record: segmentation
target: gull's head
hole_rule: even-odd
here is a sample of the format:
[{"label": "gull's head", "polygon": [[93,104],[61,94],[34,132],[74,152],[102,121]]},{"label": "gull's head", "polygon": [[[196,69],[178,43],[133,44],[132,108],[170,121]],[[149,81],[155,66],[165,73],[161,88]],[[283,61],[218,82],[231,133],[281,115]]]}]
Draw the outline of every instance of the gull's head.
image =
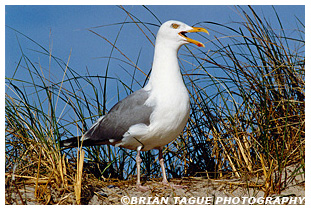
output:
[{"label": "gull's head", "polygon": [[205,28],[188,26],[188,25],[179,21],[171,20],[162,24],[158,32],[157,37],[157,42],[161,41],[162,42],[169,45],[174,45],[178,47],[178,48],[183,45],[188,43],[192,43],[200,47],[205,47],[203,43],[200,42],[190,38],[186,35],[187,33],[198,32],[204,32],[208,34],[209,34],[207,30]]}]

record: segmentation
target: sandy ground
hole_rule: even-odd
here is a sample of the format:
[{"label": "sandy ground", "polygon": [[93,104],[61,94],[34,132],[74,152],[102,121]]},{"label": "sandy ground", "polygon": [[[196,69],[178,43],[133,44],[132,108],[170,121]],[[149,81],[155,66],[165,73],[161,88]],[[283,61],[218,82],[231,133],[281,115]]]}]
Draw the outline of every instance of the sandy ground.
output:
[{"label": "sandy ground", "polygon": [[[219,182],[215,180],[203,180],[199,181],[192,181],[191,185],[184,189],[171,189],[157,183],[149,183],[152,188],[152,190],[145,192],[138,192],[135,187],[128,187],[124,189],[120,189],[119,187],[110,187],[103,188],[93,196],[89,203],[90,205],[105,204],[216,204],[220,205],[227,204],[262,204],[266,202],[266,204],[287,204],[290,200],[290,197],[294,197],[291,200],[291,204],[304,204],[304,187],[296,186],[297,187],[292,187],[282,192],[281,195],[269,195],[269,200],[265,201],[263,191],[253,188],[246,189],[248,188],[227,184],[222,180]],[[280,199],[280,203],[277,199],[277,197],[283,198],[285,195],[288,199]]]},{"label": "sandy ground", "polygon": [[212,180],[197,178],[191,178],[187,179],[170,181],[176,184],[187,185],[187,187],[183,189],[175,189],[162,185],[161,182],[149,181],[144,184],[152,189],[146,192],[138,192],[135,186],[128,186],[118,187],[111,185],[105,187],[95,193],[95,194],[88,204],[92,205],[103,204],[214,204],[218,205],[231,204],[304,204],[305,190],[304,186],[297,180],[296,184],[290,186],[279,194],[271,192],[264,201],[264,192],[257,187],[261,184],[254,184],[255,187],[246,187],[238,180]]},{"label": "sandy ground", "polygon": [[[159,179],[144,182],[144,186],[148,186],[150,190],[143,192],[138,191],[135,186],[135,179],[128,181],[96,181],[90,182],[82,187],[82,204],[94,205],[135,204],[213,204],[255,204],[305,204],[305,194],[304,175],[296,176],[286,189],[282,190],[280,194],[273,192],[269,192],[268,197],[264,200],[265,194],[262,187],[264,183],[262,179],[250,178],[249,180],[229,179],[214,180],[197,177],[170,180],[171,183],[188,186],[182,189],[175,189],[161,184],[161,180]],[[34,185],[28,185],[19,190],[19,194],[16,193],[13,204],[43,204],[34,197]],[[50,193],[49,204],[76,204],[74,192],[62,193],[54,189],[47,189]],[[22,196],[23,202],[20,201]]]}]

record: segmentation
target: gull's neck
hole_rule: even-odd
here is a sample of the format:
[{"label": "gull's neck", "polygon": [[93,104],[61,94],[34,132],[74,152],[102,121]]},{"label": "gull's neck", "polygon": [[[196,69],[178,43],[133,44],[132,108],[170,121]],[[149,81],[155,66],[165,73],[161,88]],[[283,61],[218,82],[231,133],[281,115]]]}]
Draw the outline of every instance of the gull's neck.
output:
[{"label": "gull's neck", "polygon": [[150,77],[149,82],[145,88],[161,89],[165,89],[174,87],[177,88],[183,88],[185,87],[180,70],[177,55],[178,51],[180,47],[179,45],[174,45],[169,43],[161,42],[156,42],[152,70]]}]

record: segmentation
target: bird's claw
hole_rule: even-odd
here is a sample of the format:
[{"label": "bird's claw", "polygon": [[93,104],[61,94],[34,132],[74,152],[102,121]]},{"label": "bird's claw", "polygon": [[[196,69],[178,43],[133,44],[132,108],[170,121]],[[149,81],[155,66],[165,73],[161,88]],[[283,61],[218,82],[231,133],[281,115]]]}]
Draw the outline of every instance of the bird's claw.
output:
[{"label": "bird's claw", "polygon": [[146,186],[141,186],[143,185],[140,184],[136,185],[138,191],[145,192],[149,190],[150,190],[150,188]]},{"label": "bird's claw", "polygon": [[176,189],[183,189],[188,187],[183,185],[178,185],[171,183],[170,183],[167,181],[163,181],[162,184],[171,188]]}]

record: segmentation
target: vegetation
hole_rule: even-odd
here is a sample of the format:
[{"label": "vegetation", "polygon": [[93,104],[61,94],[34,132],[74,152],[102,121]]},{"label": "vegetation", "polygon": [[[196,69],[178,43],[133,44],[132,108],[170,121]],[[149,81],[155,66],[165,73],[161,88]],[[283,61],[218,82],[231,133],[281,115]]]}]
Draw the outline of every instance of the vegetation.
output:
[{"label": "vegetation", "polygon": [[[305,169],[305,82],[304,25],[297,19],[299,24],[293,32],[296,38],[291,38],[275,12],[280,25],[272,26],[250,7],[246,10],[236,7],[241,17],[241,22],[225,25],[220,23],[203,21],[197,24],[209,29],[211,36],[203,36],[209,49],[198,49],[191,46],[182,49],[179,56],[181,66],[191,99],[191,112],[189,122],[180,137],[165,148],[164,156],[169,178],[199,176],[215,179],[227,177],[237,177],[249,184],[248,177],[264,176],[264,183],[258,186],[258,190],[263,190],[266,196],[272,193],[279,193],[287,187]],[[66,192],[75,191],[77,203],[81,202],[81,188],[83,188],[83,177],[103,180],[112,179],[127,180],[136,174],[135,157],[137,152],[108,146],[92,147],[67,150],[60,150],[59,141],[84,132],[100,116],[106,113],[107,89],[107,82],[113,80],[117,81],[117,98],[121,99],[119,93],[125,90],[129,95],[133,89],[133,82],[143,86],[147,81],[148,73],[143,81],[136,80],[135,74],[140,68],[115,45],[117,38],[112,42],[92,28],[88,30],[110,44],[113,50],[119,51],[125,58],[121,61],[136,69],[132,74],[132,81],[126,81],[108,76],[109,62],[103,75],[81,75],[69,66],[70,56],[66,62],[53,55],[51,51],[17,30],[17,35],[26,38],[35,46],[41,48],[35,52],[49,61],[49,67],[44,67],[30,59],[20,45],[21,55],[12,78],[6,78],[5,117],[6,129],[6,204],[14,202],[13,193],[22,196],[18,189],[30,183],[35,183],[35,196],[40,203],[51,203],[51,189],[56,189],[61,202],[66,199]],[[151,151],[143,153],[142,171],[147,178],[160,177],[161,173],[156,152]],[[51,76],[50,63],[57,64],[58,68],[52,71],[62,71],[63,77],[61,81],[54,81]],[[149,29],[149,25],[121,7],[137,25],[142,30]],[[28,71],[31,80],[23,80],[15,78],[19,71]],[[286,174],[287,167],[295,167],[294,173]],[[152,35],[145,34],[148,39],[155,40]],[[126,22],[117,25],[121,29]],[[114,59],[111,55],[107,60]],[[156,24],[161,25],[156,18]]]}]

